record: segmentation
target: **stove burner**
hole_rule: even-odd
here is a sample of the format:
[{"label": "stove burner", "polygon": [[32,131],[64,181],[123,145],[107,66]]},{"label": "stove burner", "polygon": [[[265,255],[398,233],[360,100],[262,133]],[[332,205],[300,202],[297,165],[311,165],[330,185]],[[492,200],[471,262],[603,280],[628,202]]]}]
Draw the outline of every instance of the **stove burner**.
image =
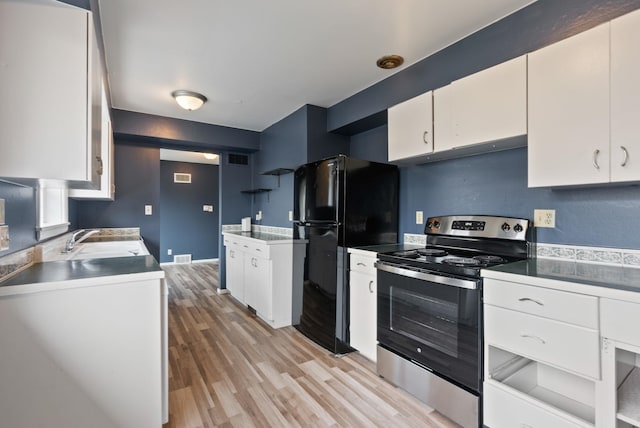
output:
[{"label": "stove burner", "polygon": [[481,261],[474,258],[449,258],[451,259],[446,259],[445,258],[444,263],[457,266],[464,266],[462,267],[471,266],[479,266],[483,263]]},{"label": "stove burner", "polygon": [[395,256],[409,258],[414,259],[419,257],[419,254],[415,251],[417,250],[404,250],[406,251],[401,251],[393,252],[392,255]]},{"label": "stove burner", "polygon": [[481,263],[488,264],[498,264],[506,262],[507,261],[503,258],[498,256],[492,255],[481,255],[473,257],[473,258],[480,261]]},{"label": "stove burner", "polygon": [[446,251],[440,249],[432,248],[422,248],[424,249],[420,249],[416,250],[420,255],[427,256],[439,257],[444,256],[448,254]]}]

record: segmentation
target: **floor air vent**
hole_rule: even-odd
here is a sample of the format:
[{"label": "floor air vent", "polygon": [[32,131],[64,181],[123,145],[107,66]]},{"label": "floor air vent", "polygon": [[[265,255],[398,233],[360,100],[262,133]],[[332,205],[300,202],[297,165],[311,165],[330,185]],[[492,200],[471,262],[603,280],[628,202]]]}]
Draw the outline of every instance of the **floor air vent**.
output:
[{"label": "floor air vent", "polygon": [[174,255],[174,263],[178,264],[183,263],[187,263],[187,264],[192,262],[191,254],[184,254],[182,255]]}]

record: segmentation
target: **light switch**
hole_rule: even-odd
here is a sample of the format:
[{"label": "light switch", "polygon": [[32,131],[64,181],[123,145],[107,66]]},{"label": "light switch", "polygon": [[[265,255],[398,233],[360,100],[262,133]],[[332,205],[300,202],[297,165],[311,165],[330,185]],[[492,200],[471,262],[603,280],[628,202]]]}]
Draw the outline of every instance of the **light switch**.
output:
[{"label": "light switch", "polygon": [[416,211],[416,224],[422,225],[423,223],[423,211]]},{"label": "light switch", "polygon": [[145,205],[145,215],[152,215],[152,205]]},{"label": "light switch", "polygon": [[288,212],[288,219],[289,221],[293,221],[293,212],[294,211],[290,210]]},{"label": "light switch", "polygon": [[261,210],[257,212],[256,217],[256,221],[258,221],[262,220],[262,212]]},{"label": "light switch", "polygon": [[172,255],[172,249],[167,249],[167,255]]}]

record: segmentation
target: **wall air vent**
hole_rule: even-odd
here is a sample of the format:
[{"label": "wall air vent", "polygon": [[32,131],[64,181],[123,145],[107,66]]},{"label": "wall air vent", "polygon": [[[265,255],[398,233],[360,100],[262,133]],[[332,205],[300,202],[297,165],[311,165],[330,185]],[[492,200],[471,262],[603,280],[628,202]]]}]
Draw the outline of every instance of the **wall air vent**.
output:
[{"label": "wall air vent", "polygon": [[189,173],[174,173],[174,183],[191,183],[191,174]]},{"label": "wall air vent", "polygon": [[230,153],[228,156],[228,162],[229,164],[242,165],[248,165],[248,155]]},{"label": "wall air vent", "polygon": [[174,255],[174,263],[179,264],[187,264],[192,263],[192,259],[191,254],[185,254],[181,255]]}]

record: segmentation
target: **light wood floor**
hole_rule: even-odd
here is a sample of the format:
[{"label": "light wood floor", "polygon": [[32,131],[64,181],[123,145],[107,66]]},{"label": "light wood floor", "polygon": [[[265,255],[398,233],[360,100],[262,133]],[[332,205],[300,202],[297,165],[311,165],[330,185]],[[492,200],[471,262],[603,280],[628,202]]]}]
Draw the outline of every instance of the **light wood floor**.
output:
[{"label": "light wood floor", "polygon": [[376,375],[374,364],[356,353],[336,358],[291,327],[273,330],[227,295],[217,295],[218,267],[215,263],[165,266],[169,289],[170,422],[165,427],[187,428],[196,427],[373,427],[455,427],[452,423],[403,391],[394,387]]}]

